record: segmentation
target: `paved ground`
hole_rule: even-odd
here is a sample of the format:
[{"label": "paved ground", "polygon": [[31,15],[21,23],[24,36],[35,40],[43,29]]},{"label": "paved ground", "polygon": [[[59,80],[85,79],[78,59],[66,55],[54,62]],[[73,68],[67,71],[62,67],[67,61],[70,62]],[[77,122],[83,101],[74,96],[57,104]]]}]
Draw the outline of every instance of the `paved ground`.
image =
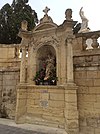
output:
[{"label": "paved ground", "polygon": [[51,127],[41,126],[42,125],[27,124],[17,124],[12,120],[4,119],[0,118],[0,134],[67,134],[64,129],[55,128]]},{"label": "paved ground", "polygon": [[43,134],[45,133],[36,132],[31,130],[27,130],[20,128],[9,126],[0,124],[0,134]]}]

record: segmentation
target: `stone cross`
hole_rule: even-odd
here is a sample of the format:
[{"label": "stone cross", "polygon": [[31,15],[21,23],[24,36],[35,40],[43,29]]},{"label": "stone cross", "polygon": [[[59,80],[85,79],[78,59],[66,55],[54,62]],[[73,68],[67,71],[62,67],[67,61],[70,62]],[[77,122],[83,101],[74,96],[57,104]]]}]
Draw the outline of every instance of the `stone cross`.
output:
[{"label": "stone cross", "polygon": [[48,9],[47,5],[43,11],[45,14],[46,16],[47,14],[50,9],[49,7]]}]

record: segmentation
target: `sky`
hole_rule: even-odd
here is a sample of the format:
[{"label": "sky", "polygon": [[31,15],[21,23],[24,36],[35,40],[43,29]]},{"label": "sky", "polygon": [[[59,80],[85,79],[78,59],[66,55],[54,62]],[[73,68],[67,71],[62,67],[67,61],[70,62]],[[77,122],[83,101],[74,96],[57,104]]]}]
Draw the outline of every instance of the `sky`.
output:
[{"label": "sky", "polygon": [[[82,6],[83,8],[84,14],[89,21],[88,25],[91,30],[93,31],[100,30],[100,6],[99,2],[100,0],[29,0],[29,3],[28,3],[32,8],[32,9],[36,11],[39,19],[40,20],[43,16],[44,15],[43,10],[46,6],[50,8],[50,10],[48,14],[53,19],[54,23],[56,23],[58,25],[62,24],[65,19],[65,11],[67,8],[71,8],[73,12],[72,15],[72,19],[75,21],[79,21],[77,22],[81,23],[81,19],[79,15],[79,11]],[[11,4],[13,0],[0,0],[0,8],[5,4],[7,3]]]}]

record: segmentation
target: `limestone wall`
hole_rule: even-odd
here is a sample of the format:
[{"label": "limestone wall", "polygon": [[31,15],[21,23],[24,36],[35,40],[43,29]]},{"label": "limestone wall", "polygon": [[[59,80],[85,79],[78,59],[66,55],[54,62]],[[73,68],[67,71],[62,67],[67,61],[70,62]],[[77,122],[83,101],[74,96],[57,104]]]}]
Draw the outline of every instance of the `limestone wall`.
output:
[{"label": "limestone wall", "polygon": [[[18,85],[19,81],[20,63],[20,59],[16,57],[16,53],[15,48],[11,46],[7,46],[7,48],[3,46],[1,47],[0,48],[0,115],[1,117],[4,112],[7,118],[9,118],[13,119],[16,113],[16,122],[19,123],[26,123],[24,122],[31,123],[40,124],[57,127],[64,128],[65,126],[65,104],[69,104],[70,107],[69,101],[72,105],[72,99],[73,101],[72,95],[66,103],[67,98],[65,98],[65,90],[63,86],[42,86],[28,85],[24,83],[24,84],[17,87],[17,101],[16,98],[16,86]],[[74,46],[74,76],[75,82],[78,87],[77,94],[76,105],[78,102],[79,120],[79,125],[80,133],[83,134],[99,134],[100,132],[100,49],[82,51],[82,47],[79,49],[77,49],[79,44],[78,39],[76,42],[77,46]],[[71,119],[73,115],[73,114],[74,109],[71,113]],[[15,113],[15,106],[17,110]],[[18,102],[16,107],[16,101]],[[69,115],[68,113],[68,117],[70,117]],[[67,107],[66,108],[68,111]]]},{"label": "limestone wall", "polygon": [[21,45],[17,44],[8,44],[10,45],[4,44],[0,44],[0,67],[1,69],[15,66],[15,67],[19,67],[20,65],[20,57],[19,59],[20,51],[20,47],[19,46]]},{"label": "limestone wall", "polygon": [[17,48],[19,49],[19,45],[17,43],[16,45],[14,44],[8,45],[4,44],[0,44],[0,117],[14,119],[15,115],[16,98],[16,86],[19,82],[19,72],[20,64],[20,60],[17,56],[17,51],[16,47]]},{"label": "limestone wall", "polygon": [[80,130],[82,133],[83,134],[100,134],[100,56],[99,52],[100,50],[89,50],[91,51],[86,51],[78,53],[76,55],[74,58],[74,71],[75,83],[79,86],[78,93],[78,102],[79,118]]},{"label": "limestone wall", "polygon": [[[20,85],[17,96],[18,101],[17,105],[17,109],[16,113],[17,115],[18,113],[16,122],[19,123],[21,120],[21,123],[24,122],[30,123],[41,124],[43,125],[57,127],[64,128],[65,121],[64,120],[64,88],[60,87],[52,86],[30,86],[32,85],[28,86],[29,85],[25,86],[26,85],[22,86]],[[24,107],[21,106],[25,105],[24,106]],[[26,88],[27,86],[27,90]]]},{"label": "limestone wall", "polygon": [[4,45],[7,47],[2,46],[1,48],[0,46],[0,59],[5,59],[14,58],[15,50],[14,52],[14,47],[10,48],[12,47]]},{"label": "limestone wall", "polygon": [[15,58],[16,50],[16,48],[19,48],[19,44],[0,44],[0,59],[8,59]]},{"label": "limestone wall", "polygon": [[14,119],[15,115],[16,98],[16,86],[19,82],[19,69],[7,69],[5,70],[0,70],[0,117]]}]

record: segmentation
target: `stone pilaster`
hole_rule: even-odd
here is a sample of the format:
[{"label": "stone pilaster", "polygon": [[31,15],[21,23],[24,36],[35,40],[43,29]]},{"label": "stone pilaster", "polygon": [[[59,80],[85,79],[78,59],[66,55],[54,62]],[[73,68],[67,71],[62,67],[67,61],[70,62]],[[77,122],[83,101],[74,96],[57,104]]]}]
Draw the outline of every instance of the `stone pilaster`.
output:
[{"label": "stone pilaster", "polygon": [[79,121],[78,116],[77,101],[77,86],[74,84],[68,84],[67,86],[66,84],[65,91],[65,129],[68,134],[79,134]]},{"label": "stone pilaster", "polygon": [[31,66],[30,68],[31,56],[32,51],[31,53],[32,49],[31,44],[28,49],[28,59],[27,63],[28,61],[27,70],[27,82],[30,83],[30,74]]},{"label": "stone pilaster", "polygon": [[67,39],[67,83],[73,83],[74,82],[73,77],[73,56],[72,43],[72,38],[68,38],[70,39]]},{"label": "stone pilaster", "polygon": [[58,80],[57,81],[57,85],[60,85],[61,83],[61,78],[60,71],[61,73],[60,62],[60,52],[58,47],[56,58],[56,62],[57,66],[56,64],[57,72],[56,70],[57,75],[56,73]]},{"label": "stone pilaster", "polygon": [[28,74],[29,74],[28,83],[32,84],[36,84],[35,83],[33,80],[36,73],[36,58],[35,60],[36,54],[35,53],[34,46],[32,44],[29,49],[29,61]]},{"label": "stone pilaster", "polygon": [[17,86],[17,94],[16,107],[15,120],[16,123],[25,123],[26,116],[27,104],[27,87],[25,83],[23,84],[19,84],[21,85]]},{"label": "stone pilaster", "polygon": [[[61,42],[61,44],[63,44],[60,49],[59,52],[58,57],[59,55],[59,60],[58,58],[59,62],[59,67],[60,71],[57,73],[59,73],[60,85],[65,85],[67,80],[67,57],[66,53],[67,55],[66,49],[66,45],[63,39]],[[58,62],[57,63],[58,65]]]},{"label": "stone pilaster", "polygon": [[22,48],[22,56],[21,60],[20,73],[20,83],[25,83],[26,77],[26,47],[24,45]]},{"label": "stone pilaster", "polygon": [[79,123],[78,116],[77,101],[77,89],[78,87],[74,84],[73,71],[73,55],[72,42],[72,38],[68,38],[67,41],[67,84],[65,86],[65,128],[68,134],[78,134],[79,132]]}]

